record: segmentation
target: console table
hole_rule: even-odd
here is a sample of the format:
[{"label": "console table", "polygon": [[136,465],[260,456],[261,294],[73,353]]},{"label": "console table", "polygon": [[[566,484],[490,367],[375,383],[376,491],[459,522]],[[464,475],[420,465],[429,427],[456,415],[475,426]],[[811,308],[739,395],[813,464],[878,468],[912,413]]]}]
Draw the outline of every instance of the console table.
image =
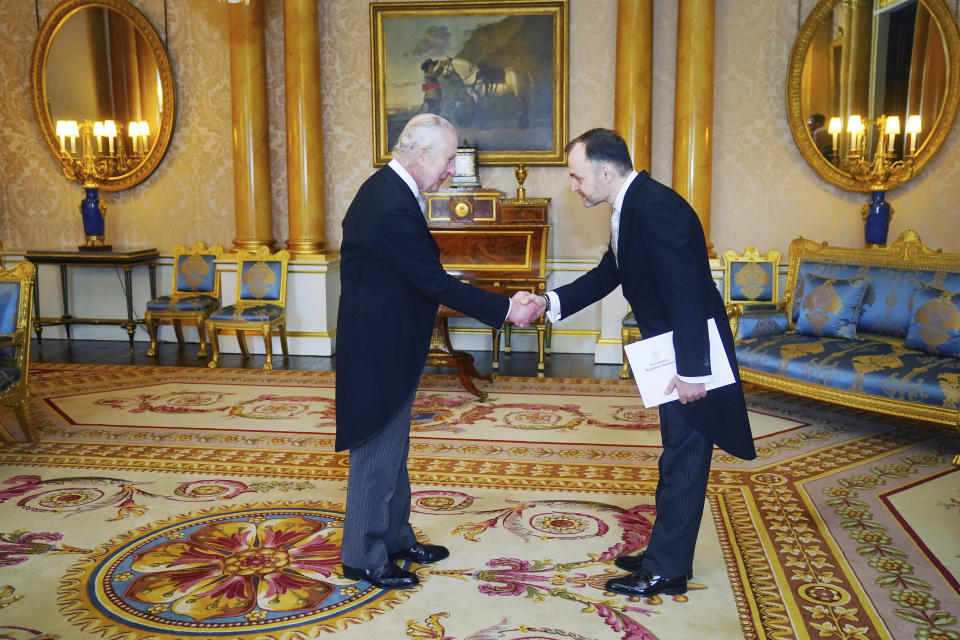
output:
[{"label": "console table", "polygon": [[[156,297],[156,263],[159,253],[155,248],[124,251],[78,251],[60,250],[26,251],[25,259],[36,265],[49,264],[59,265],[62,296],[62,315],[58,318],[40,317],[40,299],[39,286],[34,286],[34,314],[33,327],[39,344],[43,327],[63,325],[70,340],[70,326],[74,324],[119,325],[127,330],[132,351],[134,344],[134,335],[137,323],[142,324],[143,320],[134,320],[132,297],[132,268],[143,265],[149,268],[151,299]],[[127,314],[126,319],[82,318],[75,318],[70,313],[67,279],[67,270],[69,266],[118,267],[124,270],[124,283]]]}]

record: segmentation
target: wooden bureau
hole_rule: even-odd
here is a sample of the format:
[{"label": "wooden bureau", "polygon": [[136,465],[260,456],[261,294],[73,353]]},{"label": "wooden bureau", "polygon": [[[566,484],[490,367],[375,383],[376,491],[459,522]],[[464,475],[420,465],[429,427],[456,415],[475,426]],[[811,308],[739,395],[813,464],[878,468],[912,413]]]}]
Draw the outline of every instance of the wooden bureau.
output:
[{"label": "wooden bureau", "polygon": [[[549,225],[549,198],[506,198],[496,189],[454,190],[426,193],[428,225],[440,248],[442,263],[447,270],[484,289],[510,296],[521,290],[542,294],[547,290],[547,273],[546,267]],[[547,323],[542,316],[536,323],[538,342],[538,376],[543,374]],[[499,366],[499,335],[493,331],[493,367],[495,376]],[[447,315],[462,315],[451,310]],[[433,357],[432,364],[442,364]]]}]

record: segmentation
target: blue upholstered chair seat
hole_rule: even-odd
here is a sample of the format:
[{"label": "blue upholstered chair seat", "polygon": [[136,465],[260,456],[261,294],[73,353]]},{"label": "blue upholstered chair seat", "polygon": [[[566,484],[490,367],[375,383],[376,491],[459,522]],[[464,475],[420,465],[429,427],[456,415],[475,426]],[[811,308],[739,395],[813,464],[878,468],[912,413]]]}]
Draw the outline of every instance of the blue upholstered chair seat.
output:
[{"label": "blue upholstered chair seat", "polygon": [[960,409],[960,399],[956,392],[960,379],[960,359],[941,357],[874,340],[855,340],[821,337],[791,333],[743,340],[736,344],[736,353],[740,367],[801,382],[823,386],[828,388],[955,410]]},{"label": "blue upholstered chair seat", "polygon": [[147,309],[154,311],[205,311],[213,309],[218,306],[218,301],[215,296],[209,295],[198,294],[189,296],[177,295],[171,295],[161,296],[148,302]]},{"label": "blue upholstered chair seat", "polygon": [[284,311],[284,307],[270,304],[258,304],[260,305],[247,306],[229,305],[217,310],[210,315],[210,319],[221,321],[260,321],[267,322],[275,320],[281,316]]}]

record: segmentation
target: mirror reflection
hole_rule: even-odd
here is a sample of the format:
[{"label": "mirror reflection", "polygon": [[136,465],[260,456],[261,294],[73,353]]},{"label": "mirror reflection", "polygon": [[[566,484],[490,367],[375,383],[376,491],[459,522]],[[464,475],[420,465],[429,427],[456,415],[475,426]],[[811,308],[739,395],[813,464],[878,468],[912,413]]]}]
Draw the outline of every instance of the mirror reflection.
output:
[{"label": "mirror reflection", "polygon": [[[115,173],[125,173],[136,168],[155,143],[163,112],[163,93],[157,61],[146,39],[126,17],[106,7],[88,6],[76,11],[65,19],[51,42],[45,65],[45,84],[48,114],[59,142],[60,152],[79,156],[87,139],[98,161],[111,163]],[[89,135],[83,129],[90,128]]]},{"label": "mirror reflection", "polygon": [[923,0],[873,0],[866,2],[836,2],[827,16],[816,27],[804,60],[801,79],[800,109],[809,135],[819,153],[831,164],[849,173],[857,165],[881,153],[889,163],[911,159],[920,151],[940,117],[946,99],[948,74],[946,45],[940,27]]}]

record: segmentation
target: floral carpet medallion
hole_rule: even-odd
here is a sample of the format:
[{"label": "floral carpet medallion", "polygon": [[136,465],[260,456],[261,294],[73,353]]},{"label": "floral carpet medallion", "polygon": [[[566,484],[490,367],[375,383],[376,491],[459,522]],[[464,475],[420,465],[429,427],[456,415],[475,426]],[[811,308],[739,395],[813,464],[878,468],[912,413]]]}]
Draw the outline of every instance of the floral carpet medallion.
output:
[{"label": "floral carpet medallion", "polygon": [[59,590],[63,614],[84,629],[127,628],[209,638],[227,637],[256,632],[273,632],[291,628],[334,631],[362,621],[410,597],[415,591],[387,591],[340,577],[339,557],[343,515],[342,505],[292,503],[284,506],[262,505],[223,507],[180,515],[126,533],[104,545],[69,570]]}]

